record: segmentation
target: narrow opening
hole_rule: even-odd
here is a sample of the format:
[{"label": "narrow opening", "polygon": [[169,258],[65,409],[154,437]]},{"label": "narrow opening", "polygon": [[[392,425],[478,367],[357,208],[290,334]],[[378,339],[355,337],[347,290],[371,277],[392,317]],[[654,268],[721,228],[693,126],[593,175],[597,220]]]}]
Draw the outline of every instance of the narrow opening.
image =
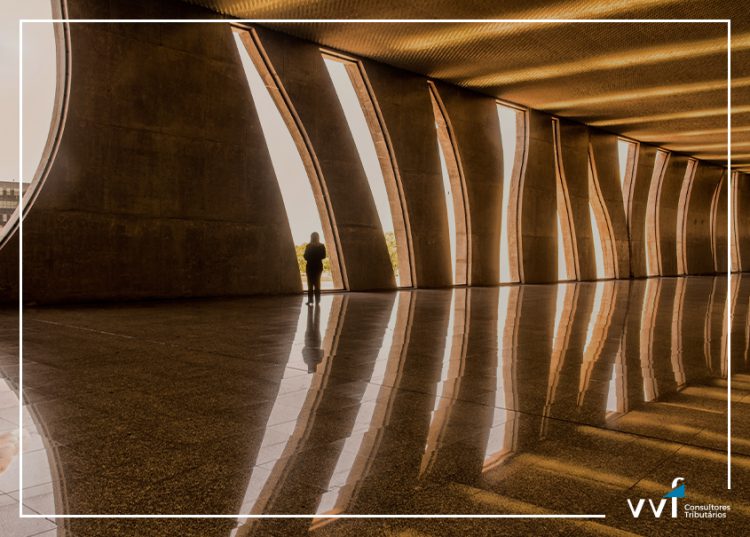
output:
[{"label": "narrow opening", "polygon": [[[356,84],[361,88],[365,86],[357,65],[352,62],[324,54],[324,60],[351,132],[371,190],[389,253],[397,285],[401,285],[402,279],[406,283],[410,279],[401,277],[403,271],[410,271],[409,267],[404,265],[404,256],[406,248],[394,222],[392,206],[400,203],[397,199],[397,194],[389,195],[377,148],[362,100],[364,96],[362,91],[358,92],[352,77],[356,77]],[[367,105],[372,108],[372,102]]]},{"label": "narrow opening", "polygon": [[456,284],[456,223],[453,198],[453,194],[449,175],[446,164],[445,155],[441,144],[438,144],[440,159],[444,193],[447,211],[447,215],[449,231],[449,242],[452,272],[452,284]]},{"label": "narrow opening", "polygon": [[313,232],[317,232],[327,247],[328,256],[323,263],[323,272],[321,278],[321,289],[332,289],[342,286],[334,284],[334,275],[332,270],[331,255],[335,247],[334,239],[323,224],[321,218],[321,211],[325,216],[325,208],[318,203],[306,168],[294,139],[271,91],[278,90],[267,86],[256,65],[247,50],[248,42],[244,42],[240,33],[236,30],[233,34],[250,90],[282,196],[296,252],[303,288],[308,288],[303,254]]},{"label": "narrow opening", "polygon": [[596,276],[597,279],[601,279],[605,277],[604,253],[601,236],[597,220],[591,202],[589,202],[589,213],[591,225],[595,258]]},{"label": "narrow opening", "polygon": [[515,386],[514,379],[513,355],[515,351],[514,338],[516,311],[519,290],[515,287],[501,287],[499,291],[498,316],[497,324],[498,338],[495,396],[494,408],[491,427],[487,439],[483,463],[484,472],[502,463],[512,452],[515,445],[518,420],[514,419],[514,412],[517,408],[514,390]]},{"label": "narrow opening", "polygon": [[621,188],[624,195],[625,189],[625,181],[628,171],[627,169],[631,150],[634,145],[633,143],[623,139],[618,139],[618,165],[619,177]]},{"label": "narrow opening", "polygon": [[560,213],[558,210],[556,219],[557,225],[557,253],[558,275],[558,281],[566,281],[571,279],[569,273],[566,259],[565,246],[565,241],[562,230]]},{"label": "narrow opening", "polygon": [[468,270],[470,254],[469,249],[469,221],[467,217],[463,179],[463,174],[455,146],[453,131],[436,87],[430,83],[430,92],[434,115],[447,215],[449,230],[449,241],[452,271],[452,284],[461,285],[468,283]]},{"label": "narrow opening", "polygon": [[498,103],[497,109],[500,127],[503,162],[503,170],[501,212],[500,255],[500,274],[499,279],[500,283],[519,281],[513,278],[513,274],[511,270],[510,239],[509,234],[509,212],[512,180],[516,175],[516,167],[520,163],[516,163],[517,143],[517,125],[521,111]]}]

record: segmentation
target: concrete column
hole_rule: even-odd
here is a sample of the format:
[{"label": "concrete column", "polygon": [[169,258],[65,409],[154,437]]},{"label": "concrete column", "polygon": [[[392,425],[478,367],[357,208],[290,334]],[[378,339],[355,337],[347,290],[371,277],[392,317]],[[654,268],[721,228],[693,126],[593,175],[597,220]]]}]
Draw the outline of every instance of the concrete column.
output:
[{"label": "concrete column", "polygon": [[[127,24],[82,24],[70,24],[70,85],[65,122],[56,157],[24,219],[24,297],[26,301],[45,302],[299,292],[301,285],[291,236],[280,191],[229,28],[221,25]],[[116,2],[101,10],[88,3],[69,2],[70,17],[94,17],[128,9]],[[0,264],[12,263],[13,246],[0,252]],[[6,298],[13,293],[13,281],[2,284]]]},{"label": "concrete column", "polygon": [[446,202],[443,187],[435,120],[428,86],[425,78],[378,63],[365,60],[363,64],[365,76],[371,89],[374,103],[382,120],[382,125],[403,192],[413,251],[413,275],[415,287],[439,287],[452,285],[452,272]]},{"label": "concrete column", "polygon": [[710,222],[712,197],[724,173],[722,168],[698,164],[692,183],[684,223],[684,239],[683,243],[686,274],[714,274],[711,243],[711,229]]},{"label": "concrete column", "polygon": [[553,133],[551,116],[531,109],[528,113],[526,148],[526,166],[521,179],[518,235],[520,257],[521,283],[541,283],[557,281],[557,232],[556,221],[557,201]]},{"label": "concrete column", "polygon": [[561,226],[564,234],[568,228],[572,231],[571,235],[576,271],[573,277],[579,280],[596,280],[595,254],[589,208],[588,175],[588,157],[589,131],[586,126],[576,122],[560,120],[556,140],[556,147],[558,179],[561,183],[563,197],[567,206],[568,223],[565,223],[561,212]]},{"label": "concrete column", "polygon": [[733,176],[734,202],[734,221],[735,239],[738,261],[736,270],[746,272],[750,271],[750,174],[738,172]]},{"label": "concrete column", "polygon": [[636,165],[631,186],[627,209],[630,244],[631,276],[636,277],[644,277],[648,275],[647,266],[647,240],[646,229],[647,211],[652,178],[654,174],[656,163],[657,151],[656,147],[638,144]]},{"label": "concrete column", "polygon": [[677,257],[677,219],[679,196],[688,171],[689,158],[673,154],[669,158],[657,199],[656,211],[658,248],[660,261],[660,276],[674,276],[678,274]]},{"label": "concrete column", "polygon": [[462,168],[468,201],[467,209],[471,232],[469,237],[471,257],[468,282],[472,285],[493,285],[499,281],[499,247],[503,181],[511,179],[503,177],[502,147],[496,101],[491,98],[450,85],[438,83],[437,88],[452,128],[453,136],[452,141]]},{"label": "concrete column", "polygon": [[341,254],[350,290],[395,288],[395,281],[383,233],[369,184],[352,135],[319,47],[315,44],[257,27],[259,41],[279,88],[288,98],[288,103],[298,121],[297,126],[303,131],[308,150],[317,162],[321,177],[326,187],[340,243]]},{"label": "concrete column", "polygon": [[727,264],[727,205],[728,185],[727,176],[725,173],[721,179],[714,192],[712,202],[711,217],[712,235],[714,258],[714,268],[715,272],[726,272],[728,267]]},{"label": "concrete column", "polygon": [[[602,236],[602,242],[609,243],[611,251],[614,256],[611,275],[616,278],[629,277],[630,269],[628,233],[622,187],[619,176],[618,138],[614,135],[592,129],[590,141],[590,155],[593,183],[596,189],[596,193],[604,207],[604,219],[607,225],[608,237]],[[605,265],[608,258],[605,254]]]}]

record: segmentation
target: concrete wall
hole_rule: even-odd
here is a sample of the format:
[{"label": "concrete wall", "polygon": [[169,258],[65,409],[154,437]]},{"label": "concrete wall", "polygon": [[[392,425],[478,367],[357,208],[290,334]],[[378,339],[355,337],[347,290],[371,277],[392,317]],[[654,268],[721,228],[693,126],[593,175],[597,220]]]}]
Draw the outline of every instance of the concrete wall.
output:
[{"label": "concrete wall", "polygon": [[[70,93],[64,129],[55,161],[24,222],[24,299],[33,302],[299,292],[300,279],[282,199],[229,28],[216,25],[190,25],[76,24],[70,26]],[[70,1],[70,18],[91,18],[142,15],[146,12],[122,1],[102,5]],[[15,288],[7,279],[1,283],[5,299],[12,298]],[[13,247],[1,251],[1,265],[12,264]],[[198,10],[181,6],[181,13],[198,14]],[[3,277],[12,277],[12,271],[3,271]]]},{"label": "concrete wall", "polygon": [[467,192],[470,223],[471,261],[468,282],[473,285],[493,285],[499,281],[499,253],[502,198],[502,182],[511,179],[503,177],[502,145],[496,103],[494,99],[445,84],[438,84],[437,88],[451,124],[454,136],[453,143],[462,167]]}]

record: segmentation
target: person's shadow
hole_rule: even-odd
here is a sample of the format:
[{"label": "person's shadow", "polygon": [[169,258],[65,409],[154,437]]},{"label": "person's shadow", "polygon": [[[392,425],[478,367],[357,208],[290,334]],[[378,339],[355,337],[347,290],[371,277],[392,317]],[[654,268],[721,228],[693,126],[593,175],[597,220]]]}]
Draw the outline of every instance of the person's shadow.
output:
[{"label": "person's shadow", "polygon": [[307,322],[304,341],[304,346],[302,352],[303,360],[308,366],[308,373],[313,373],[317,370],[317,365],[323,360],[323,350],[321,346],[320,323],[320,309],[317,305],[313,308],[307,308]]}]

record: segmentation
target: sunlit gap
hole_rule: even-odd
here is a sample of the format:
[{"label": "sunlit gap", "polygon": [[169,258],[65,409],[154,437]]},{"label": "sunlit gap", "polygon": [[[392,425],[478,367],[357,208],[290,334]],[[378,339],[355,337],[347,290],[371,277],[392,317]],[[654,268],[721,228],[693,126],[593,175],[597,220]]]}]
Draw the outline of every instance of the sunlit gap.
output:
[{"label": "sunlit gap", "polygon": [[[341,496],[343,487],[349,483],[355,483],[362,475],[356,475],[358,469],[356,465],[357,461],[367,457],[365,443],[371,432],[378,430],[382,424],[376,423],[378,410],[385,414],[379,401],[382,395],[385,379],[389,377],[388,371],[400,357],[400,353],[394,351],[394,338],[402,294],[399,293],[393,306],[382,344],[379,350],[371,376],[361,400],[351,435],[345,440],[335,468],[331,475],[327,490],[321,497],[316,512],[320,514],[345,511],[347,502]],[[386,386],[387,393],[393,391],[390,386]]]},{"label": "sunlit gap", "polygon": [[466,325],[467,297],[467,290],[462,288],[452,291],[449,319],[443,356],[440,380],[437,386],[435,401],[431,414],[428,436],[420,469],[420,476],[427,470],[439,445],[441,434],[448,421],[450,409],[454,402],[464,367],[465,354],[463,350]]},{"label": "sunlit gap", "polygon": [[618,165],[619,177],[621,188],[624,195],[625,184],[625,180],[627,173],[627,169],[630,152],[633,143],[623,139],[618,139]]},{"label": "sunlit gap", "polygon": [[379,219],[384,233],[397,285],[400,283],[399,270],[409,270],[409,267],[400,267],[398,261],[398,250],[394,222],[387,190],[375,143],[363,109],[347,67],[346,61],[334,59],[328,56],[324,56],[324,60],[353,138],[371,190]]},{"label": "sunlit gap", "polygon": [[[515,433],[517,426],[514,410],[516,409],[514,394],[513,369],[512,365],[514,348],[513,335],[515,319],[515,301],[511,303],[511,297],[518,294],[518,288],[501,287],[499,291],[498,320],[497,328],[498,332],[495,398],[492,422],[487,441],[483,464],[483,470],[487,470],[501,463],[512,452],[515,440]],[[513,307],[513,312],[509,311]]]},{"label": "sunlit gap", "polygon": [[561,221],[560,211],[556,211],[557,237],[557,272],[559,281],[566,281],[571,279],[570,276],[567,265],[567,261],[565,253],[565,245]]},{"label": "sunlit gap", "polygon": [[611,285],[611,282],[598,282],[593,284],[595,285],[595,290],[593,306],[591,316],[588,323],[585,342],[583,350],[583,356],[580,375],[578,404],[580,405],[584,394],[588,387],[593,367],[606,334],[602,328],[606,326],[606,322],[603,297],[605,286]]},{"label": "sunlit gap", "polygon": [[[23,183],[31,183],[42,159],[50,132],[55,102],[57,71],[55,29],[52,23],[25,24],[23,28],[23,53],[22,58],[23,66],[23,137],[21,141],[23,154]],[[52,19],[52,5],[50,0],[33,0],[17,3],[24,6],[19,18]],[[17,177],[16,159],[12,158],[2,165],[13,166],[13,169],[4,169],[0,178]],[[17,113],[14,108],[13,115]]]},{"label": "sunlit gap", "polygon": [[589,201],[589,209],[592,234],[592,238],[594,249],[595,258],[596,278],[601,279],[605,277],[604,258],[603,245],[599,228],[592,204]]},{"label": "sunlit gap", "polygon": [[295,247],[303,288],[307,289],[307,280],[305,276],[305,262],[302,256],[312,232],[318,232],[325,243],[328,250],[329,257],[324,261],[321,279],[321,288],[328,289],[334,288],[333,278],[330,265],[330,250],[335,247],[333,238],[325,235],[318,206],[308,175],[294,140],[269,90],[251,58],[239,33],[233,33],[246,76],[282,196]]},{"label": "sunlit gap", "polygon": [[618,412],[618,387],[617,382],[618,378],[618,365],[614,362],[612,365],[612,370],[609,383],[606,407],[606,411],[607,415]]},{"label": "sunlit gap", "polygon": [[450,255],[452,271],[452,284],[456,284],[456,225],[454,203],[452,188],[449,174],[447,168],[444,152],[442,146],[438,143],[445,201],[447,210],[447,215],[448,223]]},{"label": "sunlit gap", "polygon": [[498,103],[497,109],[500,127],[502,148],[503,165],[501,219],[500,248],[500,283],[514,282],[510,267],[509,220],[508,216],[510,204],[511,185],[516,164],[517,136],[517,125],[519,110]]},{"label": "sunlit gap", "polygon": [[[327,370],[326,364],[331,358],[330,354],[333,335],[329,333],[329,326],[335,328],[335,322],[331,317],[338,314],[334,304],[339,304],[342,299],[340,295],[327,295],[322,298],[319,311],[320,327],[320,354],[321,362],[317,364],[314,374],[309,374],[309,365],[305,360],[304,350],[309,339],[307,317],[314,314],[312,310],[305,308],[301,309],[293,344],[264,433],[256,458],[253,462],[251,474],[240,511],[241,514],[263,512],[263,506],[257,503],[266,489],[275,485],[272,478],[277,467],[298,449],[299,435],[297,428],[308,421],[312,406]],[[286,426],[293,418],[296,425],[292,430]],[[259,466],[271,467],[273,463],[273,469],[270,473]],[[294,392],[297,397],[289,397]]]}]

